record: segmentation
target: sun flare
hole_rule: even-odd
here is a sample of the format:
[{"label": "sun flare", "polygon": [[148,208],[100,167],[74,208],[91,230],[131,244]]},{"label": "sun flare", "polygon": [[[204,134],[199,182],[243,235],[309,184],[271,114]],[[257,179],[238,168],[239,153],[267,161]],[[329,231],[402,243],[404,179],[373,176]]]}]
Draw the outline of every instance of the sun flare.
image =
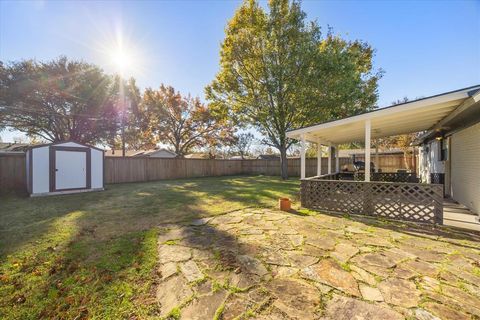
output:
[{"label": "sun flare", "polygon": [[131,54],[123,49],[122,48],[118,48],[111,51],[110,57],[112,64],[119,73],[123,75],[127,72],[131,72],[134,67],[134,60]]},{"label": "sun flare", "polygon": [[148,72],[147,66],[149,59],[145,50],[147,44],[143,41],[141,37],[135,36],[133,30],[125,29],[119,21],[114,26],[106,25],[97,27],[98,33],[95,38],[94,42],[92,46],[96,52],[100,61],[101,61],[107,72],[118,75],[125,78],[136,77],[143,75]]}]

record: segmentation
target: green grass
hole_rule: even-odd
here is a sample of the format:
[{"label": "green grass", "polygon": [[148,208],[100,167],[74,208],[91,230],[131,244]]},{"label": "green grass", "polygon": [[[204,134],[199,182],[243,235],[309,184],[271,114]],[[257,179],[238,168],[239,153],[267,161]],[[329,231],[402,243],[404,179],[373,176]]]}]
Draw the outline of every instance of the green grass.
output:
[{"label": "green grass", "polygon": [[480,267],[474,267],[472,273],[477,276],[480,276]]},{"label": "green grass", "polygon": [[351,272],[351,268],[349,263],[345,262],[346,263],[341,263],[341,262],[339,263],[342,269],[348,272]]},{"label": "green grass", "polygon": [[6,197],[0,199],[0,319],[74,318],[154,318],[158,313],[154,295],[156,277],[155,272],[157,260],[156,252],[158,225],[162,223],[179,223],[202,217],[212,216],[247,207],[276,207],[278,197],[287,196],[296,200],[299,184],[297,180],[282,181],[271,177],[220,177],[115,185],[110,185],[104,192],[35,198]]},{"label": "green grass", "polygon": [[177,320],[175,319],[180,319],[181,313],[180,308],[176,307],[175,308],[171,310],[168,316],[168,318],[174,319]]}]

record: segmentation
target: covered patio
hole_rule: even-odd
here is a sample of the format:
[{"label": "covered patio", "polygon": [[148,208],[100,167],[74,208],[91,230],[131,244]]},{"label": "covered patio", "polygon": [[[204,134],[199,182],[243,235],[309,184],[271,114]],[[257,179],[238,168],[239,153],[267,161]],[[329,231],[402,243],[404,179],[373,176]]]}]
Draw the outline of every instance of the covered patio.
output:
[{"label": "covered patio", "polygon": [[[395,219],[439,224],[443,224],[443,184],[420,183],[416,173],[388,173],[378,172],[378,166],[373,170],[371,164],[372,158],[371,153],[372,139],[419,132],[432,132],[440,136],[442,131],[442,121],[464,105],[470,103],[472,88],[467,88],[388,107],[346,118],[288,131],[287,137],[301,141],[301,199],[303,207],[331,212],[369,215]],[[365,164],[363,172],[348,173],[340,171],[338,152],[338,146],[349,142],[365,142]],[[316,144],[318,154],[317,175],[313,177],[305,177],[305,158],[307,142]],[[324,146],[328,151],[328,172],[322,172],[320,159]]]}]

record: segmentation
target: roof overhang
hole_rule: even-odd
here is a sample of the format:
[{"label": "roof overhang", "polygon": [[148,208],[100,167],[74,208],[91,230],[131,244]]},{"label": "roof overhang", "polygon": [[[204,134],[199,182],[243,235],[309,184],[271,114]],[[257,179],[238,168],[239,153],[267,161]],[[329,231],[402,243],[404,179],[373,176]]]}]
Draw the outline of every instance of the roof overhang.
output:
[{"label": "roof overhang", "polygon": [[439,136],[447,136],[457,131],[476,123],[480,122],[480,90],[478,90],[453,111],[432,127],[417,138],[413,143],[413,145],[419,145],[427,141],[429,141]]},{"label": "roof overhang", "polygon": [[475,100],[480,89],[480,85],[475,86],[429,97],[372,111],[355,116],[333,121],[293,130],[287,132],[287,137],[294,139],[300,140],[303,136],[306,141],[317,143],[334,144],[340,144],[365,140],[365,124],[368,119],[371,123],[371,138],[378,138],[402,134],[424,131],[432,129],[440,122],[462,105],[469,101]]}]

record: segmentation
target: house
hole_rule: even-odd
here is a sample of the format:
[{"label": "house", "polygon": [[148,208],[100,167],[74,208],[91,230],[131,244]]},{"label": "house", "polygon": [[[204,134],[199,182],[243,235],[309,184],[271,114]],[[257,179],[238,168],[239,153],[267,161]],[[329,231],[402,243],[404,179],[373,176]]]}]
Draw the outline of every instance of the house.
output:
[{"label": "house", "polygon": [[164,148],[160,149],[148,150],[139,152],[133,155],[133,156],[137,157],[141,157],[160,158],[174,158],[178,155],[174,152]]},{"label": "house", "polygon": [[[480,231],[480,225],[478,221],[480,193],[480,85],[469,87],[375,110],[354,116],[287,131],[287,137],[301,141],[301,200],[304,207],[334,212],[352,213],[429,223],[448,224],[473,229]],[[371,139],[418,132],[424,132],[417,142],[421,149],[419,177],[414,173],[388,173],[370,172],[371,152]],[[338,145],[353,142],[365,142],[365,173],[340,173],[339,162]],[[322,173],[320,161],[317,165],[317,176],[309,178],[305,176],[306,141],[317,144],[318,153],[321,154],[323,146],[327,146],[329,162],[326,174]],[[335,170],[333,163],[335,158]]]},{"label": "house", "polygon": [[279,160],[280,158],[280,156],[275,154],[261,154],[257,156],[257,159],[262,160]]},{"label": "house", "polygon": [[[109,150],[105,150],[105,156],[108,157],[122,157],[122,150],[120,149],[111,149]],[[134,156],[136,154],[140,152],[144,152],[147,150],[127,150],[129,149],[125,150],[125,156],[128,157]]]},{"label": "house", "polygon": [[[142,157],[163,158],[174,158],[178,155],[174,152],[164,148],[159,149],[143,150],[125,150],[125,157]],[[122,157],[122,150],[120,149],[105,150],[105,155],[109,157]]]},{"label": "house", "polygon": [[419,160],[419,174],[422,181],[426,183],[443,183],[445,195],[462,204],[475,213],[480,213],[480,89],[471,93],[471,97],[461,105],[418,138],[415,144],[420,146]]},{"label": "house", "polygon": [[0,142],[0,152],[15,153],[24,153],[31,145],[27,143],[4,142],[3,142]]},{"label": "house", "polygon": [[196,152],[198,153],[193,153],[185,155],[184,158],[187,159],[223,159],[223,156],[220,154],[215,154],[208,152]]},{"label": "house", "polygon": [[188,154],[183,157],[186,159],[210,159],[211,157],[211,155],[207,153],[191,153],[193,154]]}]

